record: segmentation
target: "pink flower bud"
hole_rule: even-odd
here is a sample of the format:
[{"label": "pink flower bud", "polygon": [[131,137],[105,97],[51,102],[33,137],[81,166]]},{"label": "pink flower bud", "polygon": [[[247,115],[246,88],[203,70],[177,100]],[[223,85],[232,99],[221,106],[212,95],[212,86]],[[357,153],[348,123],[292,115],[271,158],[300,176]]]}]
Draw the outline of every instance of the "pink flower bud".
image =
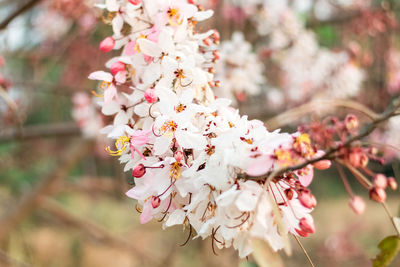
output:
[{"label": "pink flower bud", "polygon": [[316,206],[317,202],[314,195],[313,195],[308,191],[304,191],[300,193],[298,198],[301,204],[305,207],[309,209],[313,208]]},{"label": "pink flower bud", "polygon": [[112,74],[113,75],[115,76],[118,72],[123,71],[125,71],[125,64],[123,62],[119,61],[115,62],[111,65],[111,66],[110,70]]},{"label": "pink flower bud", "polygon": [[309,233],[306,232],[299,229],[295,229],[295,230],[300,236],[304,237],[308,237]]},{"label": "pink flower bud", "polygon": [[315,233],[315,227],[314,223],[309,221],[305,218],[304,217],[300,220],[299,224],[299,228],[300,226],[301,231],[312,234]]},{"label": "pink flower bud", "polygon": [[216,51],[213,51],[214,60],[219,60],[220,58],[220,54],[219,50],[214,50]]},{"label": "pink flower bud", "polygon": [[215,39],[213,40],[219,41],[220,39],[220,33],[216,30],[215,29],[212,35],[212,37]]},{"label": "pink flower bud", "polygon": [[140,164],[134,168],[132,172],[132,176],[136,178],[140,178],[146,173],[146,169],[144,165],[142,164]]},{"label": "pink flower bud", "polygon": [[352,152],[349,156],[349,161],[352,166],[356,168],[360,166],[360,164],[361,154],[358,152]]},{"label": "pink flower bud", "polygon": [[134,5],[137,5],[141,3],[143,1],[141,0],[129,0],[130,3]]},{"label": "pink flower bud", "polygon": [[365,204],[364,200],[360,197],[358,196],[354,196],[354,197],[350,199],[349,204],[350,208],[357,214],[361,214],[364,213],[365,208]]},{"label": "pink flower bud", "polygon": [[369,192],[370,199],[374,200],[374,201],[382,203],[385,202],[386,198],[386,193],[384,189],[380,188],[372,188]]},{"label": "pink flower bud", "polygon": [[385,189],[387,186],[387,179],[385,175],[381,174],[377,174],[373,179],[373,183],[374,187],[379,188]]},{"label": "pink flower bud", "polygon": [[360,164],[364,167],[366,167],[368,165],[369,159],[367,155],[363,154],[361,154],[360,160]]},{"label": "pink flower bud", "polygon": [[188,3],[191,4],[196,5],[197,4],[197,0],[188,0]]},{"label": "pink flower bud", "polygon": [[182,151],[177,151],[176,153],[175,151],[174,157],[177,162],[179,162],[183,159],[184,155]]},{"label": "pink flower bud", "polygon": [[357,129],[359,127],[359,123],[358,119],[355,115],[351,114],[350,114],[346,116],[345,121],[345,125],[347,130],[351,131]]},{"label": "pink flower bud", "polygon": [[161,202],[160,198],[157,196],[153,196],[151,199],[151,204],[154,209],[159,207]]},{"label": "pink flower bud", "polygon": [[218,80],[214,82],[215,87],[221,87],[221,82]]},{"label": "pink flower bud", "polygon": [[158,98],[155,92],[155,89],[148,88],[145,92],[144,96],[147,102],[149,103],[153,103],[157,101],[158,99]]},{"label": "pink flower bud", "polygon": [[393,177],[389,177],[387,181],[388,185],[388,187],[392,189],[392,190],[396,190],[398,186],[397,187],[397,183],[396,181]]},{"label": "pink flower bud", "polygon": [[329,160],[323,160],[319,161],[313,164],[314,167],[320,170],[324,170],[330,168],[331,164],[331,161]]},{"label": "pink flower bud", "polygon": [[208,37],[203,40],[204,45],[209,46],[211,45],[211,42],[210,37],[209,39]]},{"label": "pink flower bud", "polygon": [[108,52],[112,50],[113,50],[113,49],[115,45],[115,41],[112,37],[108,37],[106,38],[101,42],[99,46],[99,50],[103,52]]}]

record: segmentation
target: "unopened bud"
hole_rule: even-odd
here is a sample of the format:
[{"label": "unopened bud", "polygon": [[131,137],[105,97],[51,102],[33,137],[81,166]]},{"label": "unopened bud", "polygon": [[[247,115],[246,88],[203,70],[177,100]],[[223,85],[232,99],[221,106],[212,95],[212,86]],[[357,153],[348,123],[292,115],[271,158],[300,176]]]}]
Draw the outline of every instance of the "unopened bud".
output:
[{"label": "unopened bud", "polygon": [[313,195],[309,192],[301,192],[298,198],[301,204],[305,207],[309,209],[314,208],[316,206],[317,202],[315,196]]},{"label": "unopened bud", "polygon": [[136,178],[140,178],[146,173],[146,169],[144,165],[142,164],[140,164],[134,168],[132,172],[132,176]]},{"label": "unopened bud", "polygon": [[214,50],[216,51],[213,51],[214,60],[219,60],[220,58],[220,54],[219,50]]},{"label": "unopened bud", "polygon": [[329,160],[323,160],[319,161],[313,164],[314,167],[320,170],[324,170],[330,168],[331,164],[331,161]]},{"label": "unopened bud", "polygon": [[396,190],[398,186],[396,181],[393,177],[389,177],[387,180],[388,187],[393,190]]},{"label": "unopened bud", "polygon": [[206,37],[203,41],[204,45],[209,46],[211,45],[211,39],[207,37],[207,39]]},{"label": "unopened bud", "polygon": [[350,114],[346,116],[345,121],[345,125],[347,130],[351,131],[357,129],[359,127],[359,123],[358,119],[355,115],[351,114]]},{"label": "unopened bud", "polygon": [[299,229],[295,229],[295,230],[299,236],[300,235],[302,237],[308,237],[309,233],[306,232]]},{"label": "unopened bud", "polygon": [[216,30],[215,29],[212,35],[212,37],[213,37],[215,41],[219,41],[220,39],[220,33]]},{"label": "unopened bud", "polygon": [[365,208],[365,204],[364,200],[360,197],[358,196],[354,196],[354,197],[350,199],[349,204],[350,208],[357,214],[362,214],[364,212]]},{"label": "unopened bud", "polygon": [[214,67],[210,67],[208,70],[209,73],[214,74],[215,72],[215,68]]},{"label": "unopened bud", "polygon": [[304,232],[312,234],[315,233],[315,227],[314,223],[309,221],[305,218],[304,217],[300,220],[299,225],[300,229]]},{"label": "unopened bud", "polygon": [[99,47],[100,51],[104,52],[108,52],[112,50],[113,50],[113,49],[115,45],[115,41],[112,37],[108,37],[106,38],[100,43]]},{"label": "unopened bud", "polygon": [[158,99],[158,98],[155,92],[155,89],[148,88],[145,92],[144,96],[147,102],[149,103],[153,103],[157,101]]},{"label": "unopened bud", "polygon": [[151,204],[154,209],[159,207],[161,202],[160,198],[157,196],[153,196],[151,199]]},{"label": "unopened bud", "polygon": [[217,87],[221,87],[221,82],[218,80],[214,82],[216,88]]},{"label": "unopened bud", "polygon": [[356,168],[360,166],[360,164],[361,154],[358,152],[354,152],[350,153],[349,157],[349,161],[352,166]]},{"label": "unopened bud", "polygon": [[380,188],[372,188],[369,192],[370,199],[374,200],[374,201],[382,203],[385,202],[386,198],[386,193],[384,189]]},{"label": "unopened bud", "polygon": [[125,64],[122,62],[120,61],[116,61],[118,62],[114,62],[111,66],[110,70],[112,74],[113,75],[115,76],[118,72],[126,70],[125,69]]},{"label": "unopened bud", "polygon": [[373,179],[373,183],[374,187],[385,189],[387,186],[387,179],[385,175],[381,174],[377,174]]},{"label": "unopened bud", "polygon": [[130,3],[134,5],[137,5],[141,3],[143,1],[141,0],[129,0]]}]

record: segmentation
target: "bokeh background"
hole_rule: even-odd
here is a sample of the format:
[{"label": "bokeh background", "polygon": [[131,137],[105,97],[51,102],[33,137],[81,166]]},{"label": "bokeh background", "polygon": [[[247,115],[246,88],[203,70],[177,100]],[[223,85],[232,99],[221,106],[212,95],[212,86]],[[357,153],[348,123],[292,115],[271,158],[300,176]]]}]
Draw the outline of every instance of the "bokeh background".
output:
[{"label": "bokeh background", "polygon": [[[111,33],[110,27],[101,22],[106,19],[100,10],[94,7],[95,1],[75,0],[0,0],[0,266],[79,266],[86,267],[119,266],[257,266],[253,259],[239,260],[234,250],[217,251],[218,257],[212,253],[211,240],[194,240],[181,247],[189,234],[179,227],[163,231],[157,221],[140,226],[136,203],[124,195],[132,185],[130,173],[124,173],[116,158],[110,157],[104,150],[108,140],[97,134],[106,121],[98,112],[91,93],[99,85],[87,79],[90,73],[103,67],[110,55],[98,51],[98,43]],[[232,98],[243,114],[266,121],[272,128],[281,127],[285,130],[295,131],[299,123],[316,120],[332,114],[342,117],[349,112],[358,113],[350,108],[353,102],[347,102],[347,107],[321,109],[314,107],[304,113],[304,104],[320,96],[349,101],[357,101],[377,112],[383,111],[400,92],[400,34],[398,24],[400,12],[400,0],[380,1],[300,0],[284,1],[277,7],[269,1],[244,1],[200,1],[204,6],[214,8],[217,14],[210,23],[199,25],[199,29],[216,28],[221,32],[221,41],[229,40],[238,30],[244,33],[235,40],[238,49],[232,49],[232,44],[225,44],[219,68],[222,82],[229,85],[230,91],[220,93]],[[378,252],[377,245],[382,238],[394,233],[391,224],[380,205],[369,200],[364,215],[355,215],[348,206],[348,197],[336,169],[321,174],[317,173],[311,188],[319,202],[313,214],[317,229],[315,235],[301,240],[317,266],[370,266],[370,261]],[[272,29],[277,27],[272,21],[274,12],[290,14],[287,27],[296,39],[279,42]],[[374,142],[400,142],[399,124],[394,123],[393,130],[389,124],[373,134]],[[391,156],[385,164],[374,164],[371,168],[391,176],[400,173],[396,152],[386,152]],[[307,261],[293,239],[293,256],[279,253],[287,266],[307,266]],[[276,116],[300,106],[301,115],[279,124]],[[388,205],[394,214],[399,214],[400,197],[397,191],[388,195]],[[312,46],[311,56],[323,55],[316,71],[310,68],[315,62],[307,62],[307,51]],[[323,73],[322,69],[335,63],[332,58],[345,57],[340,66]],[[368,195],[355,181],[352,186],[356,192],[367,199]],[[338,97],[330,91],[350,91],[353,87],[356,92]],[[302,43],[295,40],[311,33],[313,40]],[[266,22],[270,17],[272,25],[262,26],[260,15]],[[245,81],[244,87],[235,88],[238,82],[235,77]],[[243,72],[237,75],[228,71],[239,68]],[[244,60],[250,60],[246,66],[236,66]],[[400,266],[400,259],[396,259],[392,266]],[[389,140],[385,133],[389,131],[394,132]],[[263,76],[252,76],[257,71]]]}]

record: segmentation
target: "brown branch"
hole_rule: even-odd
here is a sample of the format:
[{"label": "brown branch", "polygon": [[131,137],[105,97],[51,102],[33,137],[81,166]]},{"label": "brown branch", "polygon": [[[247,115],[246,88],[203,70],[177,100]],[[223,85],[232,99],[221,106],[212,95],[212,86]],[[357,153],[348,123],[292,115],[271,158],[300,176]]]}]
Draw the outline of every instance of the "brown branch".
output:
[{"label": "brown branch", "polygon": [[54,170],[41,181],[36,186],[31,192],[23,197],[19,202],[14,205],[11,205],[10,209],[0,218],[0,243],[2,242],[12,228],[29,215],[32,211],[36,209],[40,203],[42,197],[52,194],[54,189],[58,182],[64,179],[68,174],[71,168],[87,154],[93,146],[92,142],[81,140],[83,141],[75,141],[73,145],[63,153],[59,161]]},{"label": "brown branch", "polygon": [[18,8],[5,19],[0,23],[0,31],[5,29],[8,25],[10,23],[17,17],[32,8],[42,0],[29,0]]},{"label": "brown branch", "polygon": [[332,159],[334,153],[338,151],[344,147],[348,147],[354,142],[362,139],[367,136],[371,133],[377,128],[379,124],[385,121],[394,116],[398,110],[400,104],[396,100],[396,104],[394,104],[370,123],[365,126],[363,130],[359,134],[354,136],[350,138],[345,142],[335,147],[328,149],[323,156],[318,157],[311,159],[299,164],[279,169],[261,176],[254,177],[246,174],[242,174],[238,175],[238,178],[241,179],[255,180],[268,181],[272,179],[285,173],[294,171],[305,167],[310,164],[311,164],[327,159]]},{"label": "brown branch", "polygon": [[15,128],[11,128],[0,131],[0,143],[8,142],[16,140],[22,141],[39,138],[53,137],[77,136],[81,133],[79,129],[75,122],[62,122],[64,123],[48,124],[26,126],[21,129]]}]

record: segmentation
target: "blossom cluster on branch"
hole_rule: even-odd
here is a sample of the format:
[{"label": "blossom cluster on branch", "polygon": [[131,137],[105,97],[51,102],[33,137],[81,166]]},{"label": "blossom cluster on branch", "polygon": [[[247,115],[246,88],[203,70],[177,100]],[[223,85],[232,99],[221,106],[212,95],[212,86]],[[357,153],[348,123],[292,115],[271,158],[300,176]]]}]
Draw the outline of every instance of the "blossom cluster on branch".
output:
[{"label": "blossom cluster on branch", "polygon": [[107,0],[98,6],[104,9],[106,19],[112,26],[114,34],[100,42],[100,50],[104,52],[122,49],[121,54],[111,59],[106,65],[109,71],[95,71],[88,78],[101,81],[98,94],[102,99],[101,104],[102,114],[113,117],[113,122],[101,131],[115,141],[115,146],[106,149],[111,155],[118,156],[126,171],[132,170],[136,185],[126,194],[139,201],[140,221],[144,224],[154,218],[162,221],[164,227],[182,225],[190,229],[189,237],[211,238],[218,249],[232,246],[239,251],[239,257],[245,257],[252,252],[252,239],[257,238],[267,241],[274,250],[283,249],[287,233],[304,236],[314,233],[315,229],[310,213],[317,203],[307,187],[312,180],[314,167],[324,169],[330,166],[329,160],[277,176],[270,182],[243,179],[243,174],[258,175],[272,172],[282,167],[304,162],[323,153],[315,148],[307,134],[270,132],[261,121],[248,119],[231,106],[228,99],[214,97],[213,88],[223,86],[223,81],[216,81],[213,74],[218,55],[219,34],[215,29],[199,33],[195,24],[211,17],[213,12],[202,8],[192,0],[167,1],[163,0]]}]

